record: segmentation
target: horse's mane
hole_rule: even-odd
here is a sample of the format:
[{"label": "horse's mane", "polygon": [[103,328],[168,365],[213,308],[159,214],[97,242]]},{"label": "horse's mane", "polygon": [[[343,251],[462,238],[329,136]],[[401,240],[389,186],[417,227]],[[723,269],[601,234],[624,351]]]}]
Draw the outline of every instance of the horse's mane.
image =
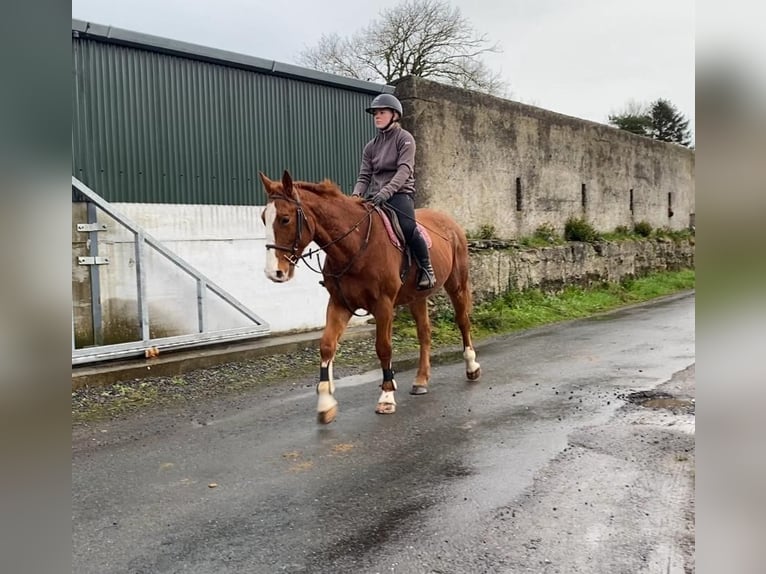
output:
[{"label": "horse's mane", "polygon": [[333,197],[336,196],[344,196],[343,192],[337,184],[329,179],[326,179],[317,183],[313,182],[297,181],[293,183],[302,189],[321,196]]}]

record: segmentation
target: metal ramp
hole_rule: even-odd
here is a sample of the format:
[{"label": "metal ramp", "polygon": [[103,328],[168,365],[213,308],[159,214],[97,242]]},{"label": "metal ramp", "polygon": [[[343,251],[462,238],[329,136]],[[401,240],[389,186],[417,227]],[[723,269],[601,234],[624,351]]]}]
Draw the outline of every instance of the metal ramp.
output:
[{"label": "metal ramp", "polygon": [[[186,348],[224,342],[254,338],[270,334],[270,327],[266,322],[218,285],[142,229],[86,185],[73,176],[72,181],[73,195],[80,194],[87,199],[88,223],[77,223],[77,231],[88,234],[88,255],[78,257],[77,265],[90,265],[91,312],[93,327],[93,345],[75,348],[75,322],[74,307],[72,314],[72,366],[77,365],[122,358],[145,356],[147,352]],[[98,255],[98,233],[104,231],[105,225],[98,223],[98,208],[133,234],[135,247],[135,274],[137,291],[136,313],[140,335],[135,341],[113,344],[99,344],[103,339],[99,265],[108,264],[108,259]],[[147,249],[153,249],[196,281],[197,333],[155,338],[150,337],[150,323],[145,265]],[[207,318],[208,298],[210,292],[252,322],[252,326],[240,327],[221,330],[209,330]]]}]

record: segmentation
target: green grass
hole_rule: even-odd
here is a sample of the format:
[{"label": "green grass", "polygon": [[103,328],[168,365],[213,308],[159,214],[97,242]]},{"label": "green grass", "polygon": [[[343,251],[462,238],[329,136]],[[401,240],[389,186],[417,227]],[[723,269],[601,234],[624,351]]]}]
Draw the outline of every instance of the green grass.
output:
[{"label": "green grass", "polygon": [[[545,293],[537,289],[520,292],[510,292],[495,300],[475,306],[472,315],[473,336],[478,339],[565,320],[575,319],[686,290],[693,289],[695,285],[695,270],[685,270],[676,272],[663,272],[642,278],[627,280],[618,284],[605,284],[590,288],[568,287],[559,293]],[[432,341],[433,345],[460,343],[460,337],[450,309],[432,314]],[[401,348],[416,347],[417,338],[414,321],[407,311],[397,314],[394,330],[395,336]]]}]

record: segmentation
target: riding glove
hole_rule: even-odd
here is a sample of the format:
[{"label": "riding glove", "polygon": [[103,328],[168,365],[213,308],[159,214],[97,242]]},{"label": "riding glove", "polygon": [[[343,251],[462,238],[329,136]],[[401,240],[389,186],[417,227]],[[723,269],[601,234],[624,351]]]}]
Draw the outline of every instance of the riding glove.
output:
[{"label": "riding glove", "polygon": [[378,193],[368,200],[376,207],[378,207],[383,204],[386,200],[387,199],[384,194]]}]

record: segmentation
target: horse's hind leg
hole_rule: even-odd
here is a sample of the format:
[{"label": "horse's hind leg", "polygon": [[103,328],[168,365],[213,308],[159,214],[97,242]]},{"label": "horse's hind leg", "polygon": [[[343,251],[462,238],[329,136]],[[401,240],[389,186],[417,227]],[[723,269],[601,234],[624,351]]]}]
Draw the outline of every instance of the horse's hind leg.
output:
[{"label": "horse's hind leg", "polygon": [[462,336],[463,348],[463,357],[465,362],[467,379],[474,381],[479,379],[481,374],[480,364],[476,360],[476,353],[472,343],[471,334],[470,312],[472,304],[472,296],[468,284],[467,269],[455,276],[450,277],[445,287],[454,307],[456,321]]},{"label": "horse's hind leg", "polygon": [[337,305],[329,301],[326,313],[326,324],[320,342],[320,355],[321,359],[320,372],[320,380],[316,387],[318,396],[317,409],[318,422],[325,424],[333,422],[337,414],[337,401],[334,396],[333,363],[337,348],[338,342],[346,327],[351,316],[351,312],[342,305]]},{"label": "horse's hind leg", "polygon": [[410,393],[414,395],[420,395],[428,393],[428,386],[430,379],[430,373],[431,327],[427,304],[427,298],[423,298],[410,303],[409,308],[416,322],[417,332],[420,351],[418,368],[415,380]]}]

